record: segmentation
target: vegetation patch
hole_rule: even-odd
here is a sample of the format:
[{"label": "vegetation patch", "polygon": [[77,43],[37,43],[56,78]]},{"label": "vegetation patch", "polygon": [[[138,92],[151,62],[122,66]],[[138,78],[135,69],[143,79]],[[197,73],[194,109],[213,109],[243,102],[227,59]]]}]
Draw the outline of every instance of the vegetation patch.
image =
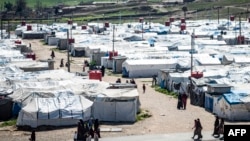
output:
[{"label": "vegetation patch", "polygon": [[17,125],[16,124],[17,119],[10,119],[12,120],[4,121],[4,122],[0,124],[0,127],[13,126]]},{"label": "vegetation patch", "polygon": [[159,86],[151,86],[155,88],[155,91],[168,95],[173,97],[176,98],[178,97],[177,93],[173,92],[169,92],[168,90],[164,89]]},{"label": "vegetation patch", "polygon": [[148,110],[144,110],[140,109],[141,110],[137,113],[136,120],[136,121],[140,121],[150,117],[152,116],[149,112]]}]

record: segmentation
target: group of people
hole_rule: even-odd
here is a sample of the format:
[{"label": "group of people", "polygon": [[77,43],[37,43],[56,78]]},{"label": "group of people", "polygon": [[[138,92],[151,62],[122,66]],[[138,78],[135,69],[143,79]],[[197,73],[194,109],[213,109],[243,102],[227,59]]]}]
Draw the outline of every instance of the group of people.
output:
[{"label": "group of people", "polygon": [[[224,120],[223,118],[219,118],[217,115],[214,123],[214,130],[212,136],[217,137],[215,138],[219,138],[221,139],[219,140],[224,140],[224,136],[220,138],[220,137],[221,133],[223,136],[224,132]],[[203,137],[202,134],[202,126],[199,118],[198,118],[194,120],[194,126],[191,128],[194,129],[194,133],[192,137],[193,140],[197,134],[198,136],[197,140],[198,138],[198,140],[202,138]]]},{"label": "group of people", "polygon": [[[224,119],[223,118],[219,118],[217,115],[214,123],[214,130],[212,136],[219,138],[220,136],[220,134],[224,134]],[[220,138],[222,139],[225,137]]]},{"label": "group of people", "polygon": [[[127,81],[126,79],[126,83],[136,84],[135,80],[132,78],[129,83],[128,79]],[[121,78],[118,78],[116,81],[116,83],[122,83],[121,80]]]},{"label": "group of people", "polygon": [[202,135],[202,131],[201,133],[202,129],[203,129],[199,118],[198,118],[194,120],[194,126],[191,128],[194,129],[194,135],[193,133],[192,139],[194,139],[197,134],[198,136],[197,140],[198,138],[198,140],[202,138],[203,136]]},{"label": "group of people", "polygon": [[183,93],[185,94],[178,94],[178,98],[177,109],[181,110],[179,109],[181,109],[185,110],[186,108],[187,102],[187,98],[188,98],[187,94]]},{"label": "group of people", "polygon": [[78,141],[86,141],[88,137],[89,138],[98,138],[102,137],[100,135],[99,120],[98,119],[92,120],[94,119],[89,119],[89,121],[85,121],[85,123],[83,120],[79,120],[77,127],[77,131],[76,131],[74,139]]}]

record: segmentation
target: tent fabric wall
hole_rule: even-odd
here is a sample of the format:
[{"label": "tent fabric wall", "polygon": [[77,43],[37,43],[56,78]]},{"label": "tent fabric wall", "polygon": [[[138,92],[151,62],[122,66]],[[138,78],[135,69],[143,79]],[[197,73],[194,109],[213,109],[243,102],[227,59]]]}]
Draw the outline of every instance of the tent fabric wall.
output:
[{"label": "tent fabric wall", "polygon": [[136,118],[136,110],[137,106],[136,104],[136,100],[132,100],[134,101],[126,101],[122,102],[122,101],[111,102],[95,101],[93,107],[93,114],[94,118],[98,118],[101,121],[112,121],[119,122],[117,121],[124,122],[135,122]]},{"label": "tent fabric wall", "polygon": [[213,100],[213,95],[211,95],[207,93],[205,93],[205,102],[204,106],[205,110],[209,111],[210,112],[214,111],[213,110],[214,100],[213,102],[214,98]]},{"label": "tent fabric wall", "polygon": [[[216,112],[215,114],[230,121],[249,121],[250,119],[250,113],[248,108],[247,107],[246,103],[245,103],[240,100],[242,97],[237,96],[237,94],[232,94],[233,93],[229,94],[224,94],[218,98],[216,106],[217,106],[216,109],[221,109],[214,112]],[[231,99],[238,99],[237,102]],[[227,96],[231,95],[230,98]]]},{"label": "tent fabric wall", "polygon": [[0,114],[1,112],[0,116],[0,120],[9,120],[11,118],[12,114],[12,106],[13,102],[9,99],[0,99]]},{"label": "tent fabric wall", "polygon": [[213,109],[212,113],[215,114],[220,112],[221,110],[219,106],[217,106],[218,102],[218,98],[222,97],[220,96],[222,95],[213,95]]},{"label": "tent fabric wall", "polygon": [[214,95],[207,93],[205,93],[205,102],[204,107],[206,111],[207,109],[207,111],[212,113],[214,114],[220,112],[220,108],[216,106],[217,104],[217,102],[218,98],[222,95]]},{"label": "tent fabric wall", "polygon": [[123,62],[122,67],[126,69],[128,73],[129,76],[127,77],[132,78],[147,77],[151,77],[154,75],[158,74],[158,71],[162,69],[175,68],[176,68],[177,62],[177,60],[173,59],[144,59],[140,60],[127,60]]},{"label": "tent fabric wall", "polygon": [[113,57],[113,64],[112,62],[113,66],[112,69],[114,73],[122,73],[122,64],[126,59],[126,57],[120,56],[116,57]]},{"label": "tent fabric wall", "polygon": [[88,120],[91,116],[91,106],[94,103],[79,95],[77,96],[66,96],[54,98],[33,98],[31,102],[24,106],[19,113],[17,121],[17,126],[29,126],[34,128],[40,126],[44,125],[55,126],[61,126],[76,125],[79,120],[79,119]]},{"label": "tent fabric wall", "polygon": [[192,91],[190,94],[190,103],[193,105],[204,107],[204,105],[205,93],[201,91],[197,93],[198,92]]}]

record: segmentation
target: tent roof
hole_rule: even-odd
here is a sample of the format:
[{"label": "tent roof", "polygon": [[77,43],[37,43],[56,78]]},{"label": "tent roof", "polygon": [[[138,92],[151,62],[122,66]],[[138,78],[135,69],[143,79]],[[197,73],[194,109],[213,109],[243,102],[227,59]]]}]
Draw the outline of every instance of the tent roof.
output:
[{"label": "tent roof", "polygon": [[149,59],[133,60],[128,60],[124,61],[128,63],[126,64],[133,65],[137,65],[135,66],[142,65],[150,65],[165,64],[175,64],[177,63],[177,59],[172,59],[172,58],[170,59]]},{"label": "tent roof", "polygon": [[223,94],[223,96],[225,99],[230,105],[239,104],[243,103],[243,101],[241,99],[245,97],[249,96],[249,93],[245,92],[241,90],[240,91],[238,90],[234,90],[236,91],[232,91],[232,93],[229,93]]}]

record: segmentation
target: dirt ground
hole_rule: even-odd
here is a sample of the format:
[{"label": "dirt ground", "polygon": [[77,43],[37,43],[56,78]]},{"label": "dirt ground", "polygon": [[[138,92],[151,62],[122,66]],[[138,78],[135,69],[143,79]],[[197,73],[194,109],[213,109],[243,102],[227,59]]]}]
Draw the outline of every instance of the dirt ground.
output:
[{"label": "dirt ground", "polygon": [[[165,95],[157,92],[151,87],[151,78],[141,78],[139,79],[135,79],[140,94],[141,110],[148,110],[153,116],[144,120],[133,123],[101,123],[101,128],[120,128],[123,130],[120,132],[101,132],[101,137],[110,137],[132,135],[155,134],[177,133],[180,132],[192,132],[192,128],[194,123],[193,120],[196,118],[200,118],[204,131],[212,131],[213,129],[214,115],[204,110],[205,109],[200,107],[191,105],[188,98],[187,110],[177,110],[177,99]],[[76,127],[66,127],[64,128],[57,128],[49,130],[37,131],[36,135],[38,141],[69,141],[73,139],[73,134],[76,130]],[[18,130],[14,127],[7,127],[3,128],[0,128],[0,141],[23,141],[27,140],[30,136],[30,131],[22,131]],[[42,60],[50,58],[51,48],[55,48],[55,46],[49,46],[45,45],[39,40],[23,40],[27,44],[31,43],[32,49],[36,54],[36,60]],[[81,57],[71,57],[72,62],[71,67],[71,72],[82,72],[82,65],[85,58]],[[60,68],[59,65],[62,57],[66,62],[67,58],[66,52],[61,52],[55,51],[55,69]],[[105,75],[102,79],[104,81],[111,82],[115,82],[118,76],[109,76]],[[142,85],[144,82],[146,85],[146,91],[143,95],[142,90]],[[122,82],[126,82],[126,79],[122,78]],[[63,69],[68,70],[64,66]]]}]

